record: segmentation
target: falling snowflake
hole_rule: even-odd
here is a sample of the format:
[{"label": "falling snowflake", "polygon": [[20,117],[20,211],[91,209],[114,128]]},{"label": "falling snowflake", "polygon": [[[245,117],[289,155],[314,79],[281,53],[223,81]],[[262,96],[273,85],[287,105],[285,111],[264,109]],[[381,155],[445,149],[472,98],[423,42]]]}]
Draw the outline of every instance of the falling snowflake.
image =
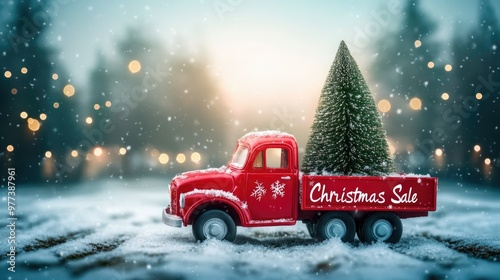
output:
[{"label": "falling snowflake", "polygon": [[256,199],[260,201],[261,200],[263,195],[265,195],[266,191],[266,190],[262,184],[257,181],[255,183],[256,185],[253,190],[251,194],[251,196],[255,197]]},{"label": "falling snowflake", "polygon": [[285,193],[284,189],[285,185],[285,183],[282,183],[282,185],[278,179],[276,182],[271,185],[271,190],[273,194],[273,198],[275,199],[279,196],[284,197]]}]

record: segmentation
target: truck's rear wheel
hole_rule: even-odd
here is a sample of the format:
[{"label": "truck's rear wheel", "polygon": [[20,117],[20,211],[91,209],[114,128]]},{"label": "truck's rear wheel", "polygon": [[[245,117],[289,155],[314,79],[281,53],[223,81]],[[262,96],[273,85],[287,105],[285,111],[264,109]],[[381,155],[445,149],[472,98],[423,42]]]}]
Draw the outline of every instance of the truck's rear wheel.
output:
[{"label": "truck's rear wheel", "polygon": [[309,233],[312,238],[316,238],[317,236],[316,227],[316,223],[312,222],[307,222],[306,225],[307,229]]},{"label": "truck's rear wheel", "polygon": [[400,218],[396,214],[389,212],[376,212],[369,215],[365,219],[361,231],[361,237],[359,234],[358,236],[362,242],[371,243],[380,241],[388,243],[398,243],[402,235],[403,227]]},{"label": "truck's rear wheel", "polygon": [[192,227],[193,235],[197,241],[203,241],[209,239],[226,240],[231,242],[235,240],[236,234],[236,226],[233,220],[230,215],[223,211],[219,210],[208,210],[200,215],[194,222]]},{"label": "truck's rear wheel", "polygon": [[344,242],[352,242],[354,239],[356,226],[354,220],[352,216],[346,213],[342,212],[331,212],[324,214],[320,217],[316,226],[316,236],[320,241],[333,238],[340,238]]}]

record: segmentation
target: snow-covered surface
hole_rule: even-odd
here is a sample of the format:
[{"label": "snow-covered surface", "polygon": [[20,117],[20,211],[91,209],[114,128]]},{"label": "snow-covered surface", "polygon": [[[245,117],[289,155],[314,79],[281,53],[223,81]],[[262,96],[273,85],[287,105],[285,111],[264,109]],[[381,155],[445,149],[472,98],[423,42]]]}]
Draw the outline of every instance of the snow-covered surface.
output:
[{"label": "snow-covered surface", "polygon": [[195,190],[184,193],[186,197],[190,195],[197,194],[203,194],[207,196],[222,197],[239,203],[240,199],[230,192],[220,190],[212,189],[207,189],[203,190],[193,189]]},{"label": "snow-covered surface", "polygon": [[[2,274],[17,279],[248,279],[446,279],[498,279],[500,274],[500,190],[482,190],[473,186],[459,186],[455,183],[440,182],[437,211],[428,217],[404,220],[404,232],[400,243],[393,245],[380,244],[368,245],[358,243],[346,244],[334,240],[318,243],[310,238],[304,225],[300,223],[290,227],[239,228],[235,243],[215,241],[195,243],[190,228],[171,228],[161,222],[161,209],[169,203],[167,187],[170,180],[145,179],[136,181],[97,181],[64,188],[56,185],[18,186],[17,193],[17,245],[18,251],[15,274],[8,272],[6,263],[2,261]],[[5,256],[7,228],[3,225],[0,230],[2,238],[0,253]],[[6,205],[6,189],[2,188],[2,202]]]},{"label": "snow-covered surface", "polygon": [[250,132],[244,135],[241,139],[249,138],[264,137],[274,137],[278,138],[283,137],[290,137],[295,139],[294,136],[288,133],[275,130],[267,130],[265,131],[258,131]]}]

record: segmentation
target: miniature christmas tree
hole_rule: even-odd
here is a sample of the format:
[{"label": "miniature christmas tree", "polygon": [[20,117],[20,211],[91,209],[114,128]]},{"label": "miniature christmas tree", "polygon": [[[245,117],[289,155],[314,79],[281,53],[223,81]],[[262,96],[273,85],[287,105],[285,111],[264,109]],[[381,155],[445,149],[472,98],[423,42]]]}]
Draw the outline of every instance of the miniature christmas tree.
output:
[{"label": "miniature christmas tree", "polygon": [[330,173],[348,175],[383,175],[394,171],[394,165],[390,156],[385,131],[382,126],[381,119],[367,85],[357,65],[344,42],[342,41],[322,91],[313,124],[311,134],[308,141],[303,162],[303,172]]}]

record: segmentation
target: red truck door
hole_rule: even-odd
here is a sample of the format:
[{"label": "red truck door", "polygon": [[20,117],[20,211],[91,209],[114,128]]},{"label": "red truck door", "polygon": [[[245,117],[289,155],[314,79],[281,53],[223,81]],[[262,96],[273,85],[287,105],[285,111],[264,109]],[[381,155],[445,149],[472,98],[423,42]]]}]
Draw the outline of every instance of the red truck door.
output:
[{"label": "red truck door", "polygon": [[293,173],[291,153],[290,148],[284,145],[274,145],[258,149],[253,154],[253,158],[250,159],[247,178],[246,198],[251,216],[253,221],[267,221],[281,219],[293,219],[293,207],[295,194],[297,191],[297,181]]}]

